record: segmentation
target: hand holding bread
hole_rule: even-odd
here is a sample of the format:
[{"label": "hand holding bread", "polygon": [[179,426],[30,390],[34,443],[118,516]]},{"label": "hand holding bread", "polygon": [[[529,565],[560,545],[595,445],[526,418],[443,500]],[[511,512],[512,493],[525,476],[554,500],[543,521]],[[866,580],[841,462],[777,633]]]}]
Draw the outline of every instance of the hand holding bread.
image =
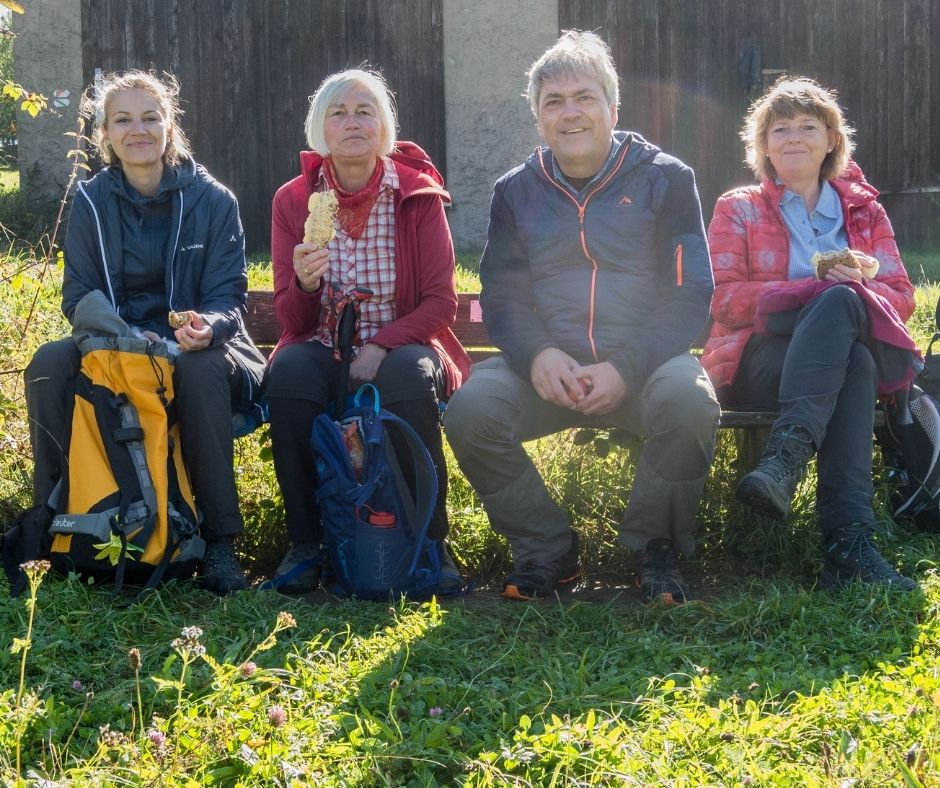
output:
[{"label": "hand holding bread", "polygon": [[313,244],[319,248],[324,248],[335,235],[334,219],[338,210],[338,201],[334,190],[329,190],[322,192],[314,192],[309,196],[308,207],[309,214],[304,226],[304,242]]},{"label": "hand holding bread", "polygon": [[823,280],[836,265],[843,265],[849,268],[859,270],[863,278],[872,279],[876,276],[879,268],[878,261],[866,255],[857,255],[849,248],[830,252],[816,252],[812,258],[812,263],[818,279]]},{"label": "hand holding bread", "polygon": [[190,311],[183,311],[179,312],[175,311],[170,311],[168,314],[168,324],[174,329],[178,329],[191,324],[193,319],[193,313]]}]

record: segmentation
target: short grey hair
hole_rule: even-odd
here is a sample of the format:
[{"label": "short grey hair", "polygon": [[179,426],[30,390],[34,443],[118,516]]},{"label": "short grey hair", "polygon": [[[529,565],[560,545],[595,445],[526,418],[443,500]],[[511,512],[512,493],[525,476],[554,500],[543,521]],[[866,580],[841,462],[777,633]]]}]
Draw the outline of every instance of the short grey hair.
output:
[{"label": "short grey hair", "polygon": [[328,107],[338,100],[340,96],[353,86],[361,86],[371,94],[377,105],[379,120],[383,130],[382,141],[378,152],[379,156],[387,156],[394,150],[396,142],[397,121],[394,96],[380,73],[361,69],[349,69],[326,77],[311,98],[311,102],[305,123],[305,132],[310,148],[325,157],[329,155],[324,136],[325,121]]},{"label": "short grey hair", "polygon": [[596,79],[601,85],[609,105],[619,109],[619,80],[609,46],[596,33],[574,30],[563,31],[557,42],[533,63],[527,74],[528,80],[526,95],[533,113],[538,117],[538,104],[541,91],[545,81],[558,78],[562,75],[583,74]]}]

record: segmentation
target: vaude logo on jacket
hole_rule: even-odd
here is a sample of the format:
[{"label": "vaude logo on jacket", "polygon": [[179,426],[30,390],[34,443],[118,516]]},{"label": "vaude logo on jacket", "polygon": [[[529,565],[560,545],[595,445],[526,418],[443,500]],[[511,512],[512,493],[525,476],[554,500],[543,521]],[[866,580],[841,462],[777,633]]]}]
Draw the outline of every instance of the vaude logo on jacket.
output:
[{"label": "vaude logo on jacket", "polygon": [[194,250],[205,249],[204,244],[200,243],[196,243],[187,245],[181,247],[180,250],[182,252]]}]

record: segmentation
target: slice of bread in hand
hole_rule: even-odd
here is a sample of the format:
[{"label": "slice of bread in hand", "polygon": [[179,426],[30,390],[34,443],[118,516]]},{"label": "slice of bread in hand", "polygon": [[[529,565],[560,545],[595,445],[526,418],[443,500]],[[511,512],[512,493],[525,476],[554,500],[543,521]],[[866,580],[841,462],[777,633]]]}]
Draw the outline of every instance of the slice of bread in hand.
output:
[{"label": "slice of bread in hand", "polygon": [[176,312],[171,310],[168,314],[168,322],[172,328],[177,329],[191,324],[193,316],[191,311]]},{"label": "slice of bread in hand", "polygon": [[812,258],[812,263],[818,279],[822,280],[835,265],[841,264],[847,267],[861,270],[863,276],[870,279],[876,276],[879,266],[876,260],[873,265],[867,266],[862,265],[859,260],[849,248],[831,252],[816,252]]}]

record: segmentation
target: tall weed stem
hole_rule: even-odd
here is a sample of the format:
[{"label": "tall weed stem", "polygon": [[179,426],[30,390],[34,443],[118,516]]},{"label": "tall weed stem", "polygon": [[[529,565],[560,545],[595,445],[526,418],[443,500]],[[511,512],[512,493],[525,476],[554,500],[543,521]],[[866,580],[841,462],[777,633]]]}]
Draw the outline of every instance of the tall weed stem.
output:
[{"label": "tall weed stem", "polygon": [[35,560],[21,564],[20,568],[27,576],[29,587],[29,597],[26,602],[28,613],[26,636],[22,639],[15,639],[12,648],[14,655],[18,650],[21,654],[18,688],[15,707],[17,711],[15,752],[17,784],[22,780],[21,773],[21,751],[22,735],[25,726],[22,711],[22,700],[25,690],[25,676],[27,657],[32,641],[32,635],[38,590],[43,578],[50,568],[50,562],[43,560]]}]

